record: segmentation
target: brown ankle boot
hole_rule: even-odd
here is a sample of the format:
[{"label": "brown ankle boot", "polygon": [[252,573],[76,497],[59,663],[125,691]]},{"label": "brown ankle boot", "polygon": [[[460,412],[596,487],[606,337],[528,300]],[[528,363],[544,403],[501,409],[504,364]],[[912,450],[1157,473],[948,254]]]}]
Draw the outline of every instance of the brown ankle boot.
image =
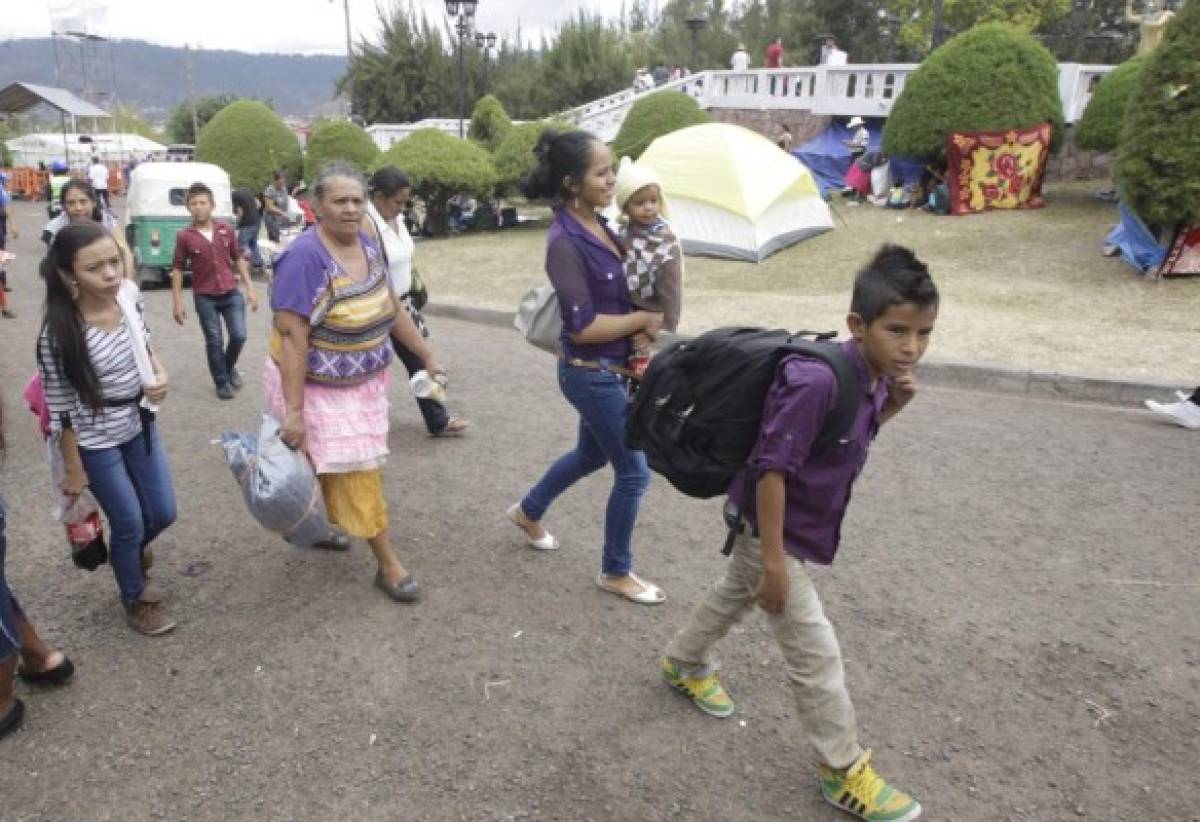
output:
[{"label": "brown ankle boot", "polygon": [[124,603],[126,623],[133,629],[146,636],[157,636],[165,634],[175,629],[176,623],[157,595],[148,591],[144,591],[140,599],[134,602],[128,602]]}]

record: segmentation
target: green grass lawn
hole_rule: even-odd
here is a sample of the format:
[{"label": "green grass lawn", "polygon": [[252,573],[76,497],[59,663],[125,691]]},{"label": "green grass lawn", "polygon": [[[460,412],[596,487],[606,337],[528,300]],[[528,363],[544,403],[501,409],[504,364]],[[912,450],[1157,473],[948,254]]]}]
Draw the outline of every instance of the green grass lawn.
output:
[{"label": "green grass lawn", "polygon": [[[942,312],[929,358],[1096,375],[1200,383],[1200,278],[1155,282],[1138,277],[1124,262],[1100,255],[1102,240],[1117,217],[1117,209],[1090,196],[1100,183],[1049,186],[1046,209],[939,218],[916,212],[896,212],[871,207],[847,208],[836,197],[836,229],[786,250],[758,265],[693,257],[687,259],[682,331],[692,333],[718,326],[736,324],[841,330],[854,274],[882,242],[910,245],[929,265],[942,294]],[[418,243],[416,259],[436,301],[513,309],[526,289],[543,281],[544,229],[523,229]]]}]

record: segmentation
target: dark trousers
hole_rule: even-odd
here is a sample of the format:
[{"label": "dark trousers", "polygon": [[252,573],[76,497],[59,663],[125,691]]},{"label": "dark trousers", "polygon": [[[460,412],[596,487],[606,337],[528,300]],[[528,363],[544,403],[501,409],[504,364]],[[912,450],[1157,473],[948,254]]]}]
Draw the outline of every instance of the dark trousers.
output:
[{"label": "dark trousers", "polygon": [[20,650],[18,619],[23,615],[20,606],[8,585],[5,578],[6,540],[6,511],[3,498],[0,498],[0,660],[4,660]]},{"label": "dark trousers", "polygon": [[1193,393],[1189,399],[1193,404],[1200,405],[1200,387],[1198,387]]},{"label": "dark trousers", "polygon": [[[428,430],[432,434],[437,434],[445,430],[449,421],[449,416],[445,406],[435,400],[417,398],[417,402]],[[420,358],[400,343],[396,338],[392,336],[391,341],[397,357],[406,368],[410,376],[425,368]]]},{"label": "dark trousers", "polygon": [[269,240],[274,243],[280,242],[281,236],[279,222],[279,218],[274,214],[269,212],[264,215],[264,220],[268,235]]},{"label": "dark trousers", "polygon": [[[204,337],[209,370],[215,385],[219,387],[228,384],[230,373],[234,368],[246,340],[245,303],[242,293],[237,288],[222,295],[211,295],[195,294],[195,308]],[[228,332],[228,344],[224,339],[222,319]]]}]

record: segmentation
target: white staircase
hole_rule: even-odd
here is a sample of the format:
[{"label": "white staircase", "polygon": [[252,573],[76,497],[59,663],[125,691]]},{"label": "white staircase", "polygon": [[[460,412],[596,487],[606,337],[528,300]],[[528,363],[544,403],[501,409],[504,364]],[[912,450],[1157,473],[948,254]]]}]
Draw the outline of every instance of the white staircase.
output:
[{"label": "white staircase", "polygon": [[[580,126],[608,142],[614,140],[634,102],[643,95],[672,89],[695,97],[702,109],[803,111],[818,115],[846,117],[888,117],[894,102],[919,64],[855,64],[843,66],[823,66],[741,71],[706,71],[639,93],[629,88],[562,113],[557,118]],[[1098,81],[1115,67],[1065,63],[1059,65],[1059,89],[1067,124],[1074,124],[1082,115]],[[366,129],[383,151],[418,130],[433,127],[458,137],[458,119],[432,119],[410,124],[374,124]]]},{"label": "white staircase", "polygon": [[[559,117],[592,132],[605,141],[614,139],[634,102],[642,95],[667,90],[675,90],[692,95],[705,110],[724,109],[802,111],[818,115],[839,116],[887,117],[909,77],[919,64],[857,64],[845,66],[825,66],[743,71],[705,71],[640,94],[628,89],[563,113]],[[1059,90],[1067,123],[1075,123],[1082,114],[1098,81],[1114,67],[1065,63],[1060,65]]]}]

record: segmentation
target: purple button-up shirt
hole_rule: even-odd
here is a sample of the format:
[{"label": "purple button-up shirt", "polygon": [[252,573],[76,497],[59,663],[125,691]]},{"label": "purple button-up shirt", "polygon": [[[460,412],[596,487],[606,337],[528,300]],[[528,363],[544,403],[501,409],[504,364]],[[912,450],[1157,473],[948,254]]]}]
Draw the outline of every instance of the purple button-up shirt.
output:
[{"label": "purple button-up shirt", "polygon": [[[590,360],[603,358],[627,359],[630,349],[629,339],[624,338],[600,344],[586,345],[573,343],[569,336],[588,327],[599,314],[622,315],[630,313],[632,308],[623,273],[623,257],[616,254],[584,227],[564,209],[560,208],[556,212],[547,237],[546,271],[558,297],[563,324],[562,343],[565,356]],[[604,219],[600,218],[601,224],[617,248],[625,252],[620,240]]]},{"label": "purple button-up shirt", "polygon": [[[757,443],[749,464],[752,478],[746,510],[751,524],[757,529],[755,505],[755,480],[767,471],[779,471],[786,477],[786,493],[783,534],[784,549],[797,559],[822,564],[831,564],[838,548],[841,524],[850,500],[852,486],[866,463],[868,449],[879,428],[881,412],[888,395],[888,380],[882,377],[872,390],[869,370],[854,340],[840,343],[857,369],[862,395],[854,425],[840,441],[819,454],[809,452],[837,395],[837,381],[831,369],[823,362],[797,355],[784,358],[767,398]],[[730,488],[730,500],[740,506],[745,472],[738,474]]]}]

